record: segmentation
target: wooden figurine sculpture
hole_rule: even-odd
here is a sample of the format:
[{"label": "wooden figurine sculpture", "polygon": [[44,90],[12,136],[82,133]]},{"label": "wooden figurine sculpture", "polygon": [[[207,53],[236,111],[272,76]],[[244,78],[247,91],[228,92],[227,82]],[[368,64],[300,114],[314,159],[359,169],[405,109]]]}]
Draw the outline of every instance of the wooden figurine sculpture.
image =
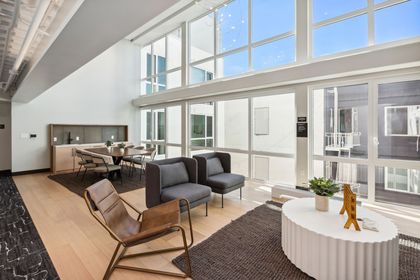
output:
[{"label": "wooden figurine sculpture", "polygon": [[344,228],[349,229],[352,223],[354,226],[356,231],[360,231],[360,228],[357,221],[356,216],[356,194],[352,192],[349,184],[345,184],[344,187],[344,193],[343,206],[340,211],[341,216],[345,212],[347,212],[348,217],[347,221],[344,226]]}]

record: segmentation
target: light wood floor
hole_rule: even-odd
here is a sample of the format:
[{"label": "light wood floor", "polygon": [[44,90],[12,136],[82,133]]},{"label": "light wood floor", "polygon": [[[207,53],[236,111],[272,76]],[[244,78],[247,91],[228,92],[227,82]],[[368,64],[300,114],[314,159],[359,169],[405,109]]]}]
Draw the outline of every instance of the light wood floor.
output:
[{"label": "light wood floor", "polygon": [[[33,220],[61,279],[101,279],[116,245],[116,243],[90,215],[83,199],[47,177],[50,173],[41,173],[29,175],[17,176],[13,178],[21,194]],[[225,208],[221,208],[221,196],[213,194],[209,207],[209,216],[205,218],[205,205],[192,209],[192,216],[195,244],[205,239],[228,223],[271,198],[271,188],[248,181],[243,191],[243,201],[239,200],[239,190],[225,196]],[[409,208],[396,207],[388,205],[367,205],[368,207],[385,215],[395,222],[401,233],[412,235],[420,238],[420,212]],[[180,272],[170,261],[182,252],[178,251],[159,255],[128,260],[126,264],[158,269],[165,269],[176,272]],[[181,244],[181,237],[175,233],[166,237],[138,247],[134,251],[162,248]],[[121,270],[115,270],[110,279],[177,279],[174,278]],[[140,209],[145,209],[144,188],[121,195]],[[188,227],[186,217],[183,213],[183,222],[186,228]]]},{"label": "light wood floor", "polygon": [[[17,176],[13,178],[22,196],[31,216],[61,279],[101,279],[117,243],[109,235],[91,216],[83,199],[47,177],[48,173]],[[256,186],[249,183],[243,188],[243,199],[239,201],[239,190],[225,196],[223,210],[221,206],[221,200],[220,195],[213,194],[209,207],[209,215],[205,218],[205,205],[192,209],[192,216],[195,244],[203,240],[233,220],[266,201],[271,199],[271,193],[269,188]],[[180,272],[171,262],[172,259],[183,252],[177,251],[164,254],[127,260],[126,264]],[[181,244],[181,235],[174,233],[162,239],[157,240],[145,245],[134,248],[132,252],[139,251],[143,249],[157,249]],[[111,279],[178,279],[171,277],[167,277],[116,269],[112,275]],[[141,210],[146,208],[144,188],[121,195]],[[187,216],[183,214],[183,224],[188,228]]]}]

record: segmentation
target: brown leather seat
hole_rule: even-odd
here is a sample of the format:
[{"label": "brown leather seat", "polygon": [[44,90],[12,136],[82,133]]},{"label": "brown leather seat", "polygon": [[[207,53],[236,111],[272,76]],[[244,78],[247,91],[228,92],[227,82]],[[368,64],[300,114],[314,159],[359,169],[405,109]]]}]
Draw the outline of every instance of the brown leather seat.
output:
[{"label": "brown leather seat", "polygon": [[[141,212],[121,197],[118,194],[110,181],[106,179],[94,184],[86,189],[84,195],[87,204],[91,213],[105,228],[118,243],[118,245],[116,249],[103,279],[108,279],[115,268],[119,268],[147,272],[183,277],[187,277],[191,275],[191,267],[188,253],[188,249],[193,243],[193,234],[189,209],[189,204],[187,200],[188,211],[191,239],[191,243],[187,246],[185,231],[181,225],[180,216],[180,201],[179,199],[168,202],[146,210]],[[147,252],[136,254],[124,255],[126,248],[147,242],[178,230],[182,232],[184,246],[155,251],[155,253],[159,253],[183,249],[185,250],[187,269],[186,274],[182,274],[121,265],[117,263],[122,259],[130,257],[135,257],[154,252]],[[124,204],[125,203],[139,214],[137,220],[130,216]],[[114,261],[121,244],[124,248],[115,262]],[[97,210],[101,213],[102,219],[96,214]]]}]

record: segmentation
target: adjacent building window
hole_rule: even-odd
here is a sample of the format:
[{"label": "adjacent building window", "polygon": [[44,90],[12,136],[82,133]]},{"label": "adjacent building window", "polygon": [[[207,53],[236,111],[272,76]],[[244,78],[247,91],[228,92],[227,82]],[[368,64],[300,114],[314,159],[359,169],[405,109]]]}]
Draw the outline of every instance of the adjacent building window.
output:
[{"label": "adjacent building window", "polygon": [[148,95],[154,93],[181,86],[181,54],[182,48],[181,31],[180,27],[172,32],[141,49],[141,95]]},{"label": "adjacent building window", "polygon": [[214,143],[214,106],[214,102],[206,103],[192,104],[190,107],[190,146],[209,147],[213,147]]}]

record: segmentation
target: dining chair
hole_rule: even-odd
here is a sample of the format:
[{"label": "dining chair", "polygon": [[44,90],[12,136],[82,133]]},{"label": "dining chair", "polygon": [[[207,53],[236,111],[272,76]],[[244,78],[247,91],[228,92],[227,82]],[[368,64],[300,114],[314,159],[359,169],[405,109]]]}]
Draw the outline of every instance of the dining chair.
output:
[{"label": "dining chair", "polygon": [[147,161],[148,162],[150,162],[154,160],[157,152],[156,147],[152,147],[150,148],[146,148],[145,150],[151,154],[149,155],[136,158],[133,159],[133,167],[134,165],[135,164],[140,165],[140,179],[141,181],[142,173],[144,174]]},{"label": "dining chair", "polygon": [[109,178],[111,174],[115,173],[115,172],[119,173],[121,184],[123,184],[123,182],[121,170],[121,166],[108,163],[105,159],[104,157],[94,156],[90,156],[92,157],[92,161],[96,164],[96,167],[92,168],[90,168],[90,171],[101,174],[104,174]]},{"label": "dining chair", "polygon": [[[90,212],[93,216],[118,243],[105,272],[103,279],[109,279],[112,273],[116,269],[122,269],[179,277],[191,277],[191,263],[188,250],[193,244],[193,232],[191,219],[189,202],[185,199],[177,199],[148,209],[142,212],[135,207],[119,195],[110,181],[105,179],[87,188],[84,193],[84,198]],[[123,265],[119,261],[129,258],[156,254],[160,254],[179,250],[185,250],[186,273],[180,273]],[[137,253],[126,254],[127,248],[133,247],[165,236],[174,232],[181,231],[183,244],[184,245],[175,247]],[[180,205],[180,200],[187,207],[190,235],[190,243],[187,244],[185,229],[181,224]],[[125,206],[126,205],[136,212],[137,218],[133,218],[128,212]],[[119,252],[122,245],[123,249]]]},{"label": "dining chair", "polygon": [[[123,157],[122,162],[126,165],[124,166],[128,166],[129,170],[129,174],[130,176],[132,175],[134,170],[135,170],[135,164],[133,161],[133,159],[137,158],[141,158],[140,159],[144,156],[138,155],[132,155],[134,156],[129,156]],[[132,149],[143,150],[144,148],[144,146],[135,146],[133,145]]]}]

